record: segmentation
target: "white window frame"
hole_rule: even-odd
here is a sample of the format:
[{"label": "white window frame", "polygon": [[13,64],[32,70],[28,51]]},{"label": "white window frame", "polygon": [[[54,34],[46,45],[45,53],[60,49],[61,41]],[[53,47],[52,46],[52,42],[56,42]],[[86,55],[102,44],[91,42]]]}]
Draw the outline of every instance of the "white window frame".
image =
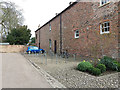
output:
[{"label": "white window frame", "polygon": [[[100,34],[110,33],[110,22],[108,21],[105,22],[100,24]],[[108,31],[105,31],[105,29],[108,29]],[[106,25],[105,27],[105,23],[107,23]],[[109,27],[108,25],[109,22]],[[104,30],[104,31],[103,32],[103,30]]]},{"label": "white window frame", "polygon": [[[75,30],[75,38],[79,38],[79,30]],[[78,37],[77,35],[78,33]]]},{"label": "white window frame", "polygon": [[[110,0],[100,0],[100,6],[102,6],[110,2]],[[103,3],[102,4],[102,2],[103,2]]]},{"label": "white window frame", "polygon": [[51,50],[52,46],[52,41],[53,40],[49,39],[49,47]]},{"label": "white window frame", "polygon": [[51,31],[51,24],[49,24],[49,31]]}]

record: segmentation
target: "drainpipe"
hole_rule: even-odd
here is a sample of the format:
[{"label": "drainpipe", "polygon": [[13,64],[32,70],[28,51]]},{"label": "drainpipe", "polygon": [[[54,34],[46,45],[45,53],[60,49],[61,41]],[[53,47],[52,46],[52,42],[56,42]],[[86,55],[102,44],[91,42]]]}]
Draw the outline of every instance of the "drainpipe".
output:
[{"label": "drainpipe", "polygon": [[39,31],[39,50],[40,48],[40,29]]},{"label": "drainpipe", "polygon": [[60,54],[62,54],[62,15],[60,15]]}]

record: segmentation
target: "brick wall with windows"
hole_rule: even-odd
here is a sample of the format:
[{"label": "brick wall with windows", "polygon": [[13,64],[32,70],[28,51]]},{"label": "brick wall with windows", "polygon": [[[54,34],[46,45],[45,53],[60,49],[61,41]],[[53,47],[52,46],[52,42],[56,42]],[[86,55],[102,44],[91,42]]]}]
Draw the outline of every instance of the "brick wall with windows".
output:
[{"label": "brick wall with windows", "polygon": [[[62,51],[66,50],[71,54],[77,53],[77,55],[82,56],[99,57],[97,58],[104,56],[104,55],[111,56],[115,58],[118,58],[118,29],[119,31],[118,26],[118,3],[116,2],[110,2],[101,6],[100,2],[93,2],[95,3],[89,2],[80,2],[71,6],[65,10],[63,12],[47,23],[42,27],[40,29],[40,34],[41,48],[45,49],[45,50],[49,51],[49,39],[51,39],[52,46],[51,48],[54,53],[54,42],[56,39],[57,43],[57,53],[61,52],[60,51],[60,36],[61,34],[62,36]],[[60,25],[61,26],[62,32],[60,35]],[[49,29],[49,25],[51,25],[51,32]],[[60,24],[60,16],[61,14],[61,25]],[[35,32],[38,33],[39,29]]]},{"label": "brick wall with windows", "polygon": [[36,46],[39,46],[39,36],[38,38],[39,34],[39,31],[36,31],[35,34],[35,38]]}]

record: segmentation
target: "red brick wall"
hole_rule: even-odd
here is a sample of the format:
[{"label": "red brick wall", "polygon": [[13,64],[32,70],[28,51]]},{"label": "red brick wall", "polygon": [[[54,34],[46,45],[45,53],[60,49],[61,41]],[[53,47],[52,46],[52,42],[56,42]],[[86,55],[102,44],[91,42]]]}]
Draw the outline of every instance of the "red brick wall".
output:
[{"label": "red brick wall", "polygon": [[39,36],[38,38],[39,34],[39,30],[35,32],[35,38],[36,46],[39,46]]},{"label": "red brick wall", "polygon": [[57,43],[57,53],[61,52],[60,51],[60,16],[59,16],[51,22],[51,28],[52,26],[50,34],[51,36],[50,35],[52,42],[52,51],[54,51],[54,42],[56,39]]},{"label": "red brick wall", "polygon": [[[79,2],[67,10],[63,13],[62,14],[62,47],[64,48],[61,48],[65,50],[67,49],[69,53],[74,54],[72,53],[76,53],[81,56],[94,56],[100,57],[104,55],[115,57],[115,58],[118,57],[118,6],[117,4],[119,3],[113,3],[113,2],[101,7],[100,8],[99,3],[95,2],[96,3],[86,2]],[[41,48],[45,49],[45,50],[49,51],[49,39],[53,40],[52,41],[52,49],[54,52],[54,40],[57,40],[57,51],[59,54],[60,50],[60,16],[58,16],[50,22],[51,24],[52,29],[50,33],[49,28],[49,24],[46,25],[40,29],[40,34]],[[104,22],[105,21],[109,21],[110,23],[110,33],[108,34],[102,34],[101,36],[99,29],[100,31],[100,23]],[[76,29],[79,30],[80,34],[79,38],[77,39],[74,38],[74,33]],[[38,46],[38,39],[36,42]],[[35,32],[38,33],[38,32],[39,31]]]}]

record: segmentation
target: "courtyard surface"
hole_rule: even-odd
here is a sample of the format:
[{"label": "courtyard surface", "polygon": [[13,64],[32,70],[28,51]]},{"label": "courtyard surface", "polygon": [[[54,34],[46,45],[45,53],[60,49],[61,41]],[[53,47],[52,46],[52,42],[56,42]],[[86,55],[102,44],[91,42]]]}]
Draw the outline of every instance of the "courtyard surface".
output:
[{"label": "courtyard surface", "polygon": [[29,60],[33,63],[37,65],[35,66],[39,68],[38,69],[42,68],[44,70],[49,74],[52,76],[64,85],[69,88],[117,88],[119,87],[119,83],[120,73],[116,72],[113,71],[104,73],[99,76],[94,76],[87,73],[76,70],[76,68],[80,61],[78,60],[75,61],[74,58],[67,58],[69,59],[62,58],[56,55],[51,56],[49,55],[45,55],[47,56],[40,54],[22,54],[25,58]]},{"label": "courtyard surface", "polygon": [[2,88],[52,88],[52,87],[45,79],[42,75],[42,74],[37,72],[33,66],[31,66],[31,64],[19,53],[0,53],[2,56]]}]

